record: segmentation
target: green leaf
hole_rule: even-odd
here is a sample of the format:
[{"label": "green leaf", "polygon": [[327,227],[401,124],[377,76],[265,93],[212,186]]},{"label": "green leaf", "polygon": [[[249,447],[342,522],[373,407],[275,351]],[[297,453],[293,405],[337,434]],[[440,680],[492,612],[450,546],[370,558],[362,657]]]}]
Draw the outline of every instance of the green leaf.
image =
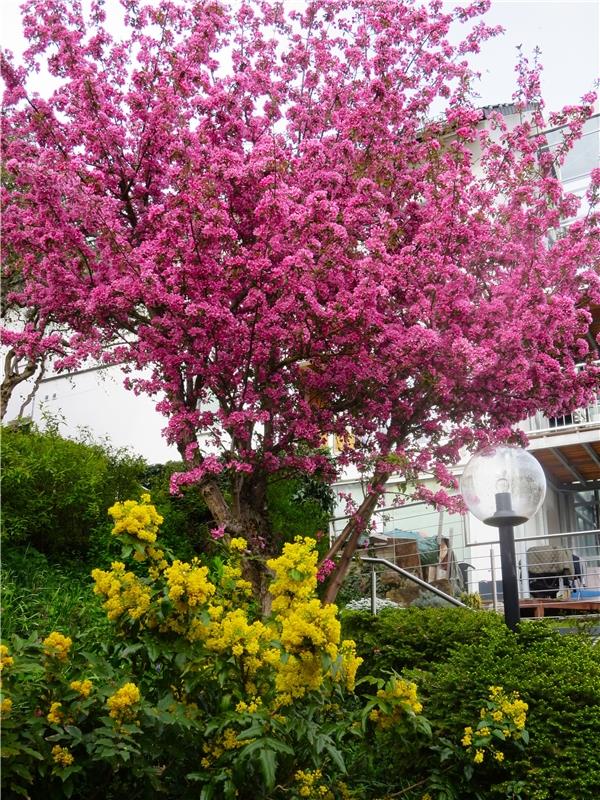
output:
[{"label": "green leaf", "polygon": [[289,575],[293,580],[297,581],[301,581],[304,577],[303,573],[296,569],[297,568],[293,568],[289,571]]},{"label": "green leaf", "polygon": [[269,749],[262,749],[259,754],[259,761],[262,773],[265,781],[266,787],[269,792],[275,786],[276,767],[276,762],[275,753]]}]

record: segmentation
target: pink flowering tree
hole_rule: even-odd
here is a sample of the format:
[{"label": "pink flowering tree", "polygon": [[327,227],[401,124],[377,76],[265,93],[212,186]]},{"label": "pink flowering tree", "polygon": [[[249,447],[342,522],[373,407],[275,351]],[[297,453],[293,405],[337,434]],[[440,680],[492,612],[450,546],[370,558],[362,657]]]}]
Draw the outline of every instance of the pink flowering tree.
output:
[{"label": "pink flowering tree", "polygon": [[[265,488],[274,475],[318,474],[330,481],[349,463],[370,476],[367,495],[329,555],[346,546],[330,575],[327,599],[334,598],[352,553],[392,473],[402,472],[411,495],[441,505],[453,502],[444,490],[432,495],[418,481],[430,472],[446,490],[454,488],[448,467],[457,461],[461,447],[510,438],[515,424],[540,409],[552,413],[584,402],[598,376],[591,363],[588,304],[599,299],[597,214],[593,210],[549,243],[549,233],[576,212],[577,200],[564,194],[554,169],[591,113],[594,95],[546,121],[567,126],[564,147],[553,153],[544,148],[537,70],[521,61],[514,101],[522,115],[510,130],[498,113],[485,130],[471,90],[474,79],[466,58],[496,32],[479,19],[490,3],[480,0],[447,10],[439,0],[311,0],[303,5],[253,0],[238,3],[122,0],[123,34],[113,35],[99,0],[93,0],[87,19],[72,0],[26,0],[23,27],[29,44],[21,67],[5,54],[4,162],[13,186],[5,195],[4,236],[19,257],[32,303],[72,332],[62,368],[74,368],[87,356],[127,365],[133,390],[155,396],[167,421],[165,436],[177,445],[188,470],[175,476],[173,489],[194,483],[205,498],[220,532],[247,536],[254,554],[273,550]],[[43,97],[29,93],[28,78],[42,63],[54,77],[56,88]],[[353,440],[334,463],[321,446],[325,432]],[[463,25],[461,43],[450,30]]]}]

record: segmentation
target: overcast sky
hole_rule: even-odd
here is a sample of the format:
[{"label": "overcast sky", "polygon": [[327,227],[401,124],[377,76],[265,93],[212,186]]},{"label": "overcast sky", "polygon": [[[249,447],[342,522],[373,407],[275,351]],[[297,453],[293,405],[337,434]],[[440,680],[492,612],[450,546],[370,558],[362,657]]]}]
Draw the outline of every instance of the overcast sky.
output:
[{"label": "overcast sky", "polygon": [[[494,0],[486,20],[491,24],[500,24],[507,30],[504,35],[485,44],[483,50],[474,63],[483,76],[479,90],[482,105],[494,104],[509,101],[515,87],[514,67],[516,60],[516,47],[521,44],[524,51],[530,54],[537,45],[542,49],[542,86],[548,110],[556,110],[564,105],[577,102],[583,94],[593,88],[600,75],[600,0]],[[20,30],[19,7],[21,0],[0,0],[1,44],[17,53],[24,47]],[[451,0],[447,0],[447,6],[455,5]],[[288,0],[296,5],[298,0]]]}]

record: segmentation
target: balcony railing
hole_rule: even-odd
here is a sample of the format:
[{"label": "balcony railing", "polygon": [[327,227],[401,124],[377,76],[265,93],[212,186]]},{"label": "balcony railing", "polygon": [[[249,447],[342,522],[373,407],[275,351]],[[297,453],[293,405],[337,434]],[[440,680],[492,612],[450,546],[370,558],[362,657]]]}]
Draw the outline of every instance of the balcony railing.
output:
[{"label": "balcony railing", "polygon": [[570,413],[556,417],[547,417],[538,412],[534,417],[530,418],[523,423],[524,429],[528,434],[557,433],[566,429],[592,427],[600,425],[600,396],[596,396],[592,403],[585,408],[577,409]]}]

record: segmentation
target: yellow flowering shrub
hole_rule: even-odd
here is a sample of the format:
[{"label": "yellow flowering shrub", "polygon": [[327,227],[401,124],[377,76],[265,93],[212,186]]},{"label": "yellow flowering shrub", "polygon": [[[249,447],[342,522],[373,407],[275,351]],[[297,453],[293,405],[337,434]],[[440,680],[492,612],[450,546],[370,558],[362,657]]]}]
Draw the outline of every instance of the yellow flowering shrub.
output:
[{"label": "yellow flowering shrub", "polygon": [[[11,652],[2,644],[0,659],[9,693],[1,702],[5,748],[8,753],[8,795],[29,796],[30,783],[40,776],[52,786],[52,796],[84,797],[98,788],[96,776],[119,772],[119,789],[125,797],[130,783],[141,796],[173,796],[174,788],[190,796],[230,797],[300,800],[364,800],[363,788],[351,789],[337,779],[344,773],[344,740],[352,738],[352,756],[374,743],[410,743],[411,730],[427,731],[415,684],[399,676],[377,681],[378,691],[367,706],[351,694],[361,662],[354,640],[342,640],[336,606],[322,604],[317,595],[317,554],[314,539],[301,536],[284,546],[281,556],[267,560],[271,573],[272,614],[263,617],[253,595],[246,541],[241,536],[220,544],[219,556],[207,563],[175,559],[158,542],[160,517],[145,494],[139,502],[116,503],[110,511],[115,521],[113,532],[123,542],[122,560],[113,561],[109,570],[93,570],[94,589],[115,629],[115,638],[104,651],[94,655],[82,647],[72,648],[72,639],[54,630],[44,639],[16,640]],[[464,731],[462,745],[454,748],[471,769],[484,761],[499,767],[505,751],[487,739],[500,729],[514,740],[525,741],[525,704],[516,696],[491,686],[490,699],[478,725]],[[374,736],[360,734],[372,721]],[[30,756],[31,765],[24,768],[22,753]]]},{"label": "yellow flowering shrub", "polygon": [[72,645],[72,639],[56,631],[52,631],[43,641],[44,650],[47,656],[54,658],[60,661],[66,661],[70,649]]}]

